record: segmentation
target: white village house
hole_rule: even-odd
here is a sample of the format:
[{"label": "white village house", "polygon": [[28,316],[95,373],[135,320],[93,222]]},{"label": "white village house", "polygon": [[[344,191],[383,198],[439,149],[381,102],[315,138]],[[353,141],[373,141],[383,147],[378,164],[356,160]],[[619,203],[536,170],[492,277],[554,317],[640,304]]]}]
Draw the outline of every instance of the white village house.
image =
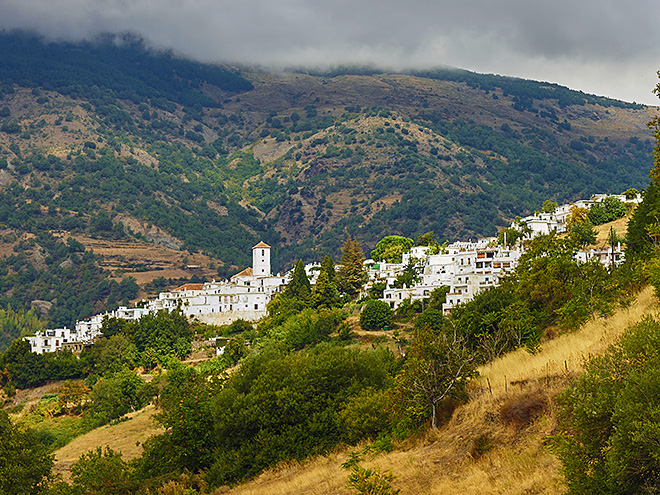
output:
[{"label": "white village house", "polygon": [[529,238],[539,235],[546,235],[552,232],[562,233],[566,231],[566,222],[571,213],[571,210],[576,207],[589,209],[593,204],[601,202],[608,197],[614,197],[626,204],[633,205],[640,204],[643,198],[641,194],[637,194],[635,198],[628,198],[624,195],[595,194],[588,200],[579,200],[573,203],[560,205],[553,212],[549,213],[537,212],[532,215],[523,218],[516,222],[512,223],[511,227],[520,230],[526,227],[530,230]]}]

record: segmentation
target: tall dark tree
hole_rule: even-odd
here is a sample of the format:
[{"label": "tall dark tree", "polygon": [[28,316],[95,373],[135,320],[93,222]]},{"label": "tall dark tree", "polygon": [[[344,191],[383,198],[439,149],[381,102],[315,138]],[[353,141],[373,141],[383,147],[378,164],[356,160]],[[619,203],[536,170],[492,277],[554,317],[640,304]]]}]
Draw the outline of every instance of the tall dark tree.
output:
[{"label": "tall dark tree", "polygon": [[[660,241],[660,116],[656,116],[647,124],[651,129],[656,142],[654,148],[654,165],[649,174],[651,180],[643,199],[642,203],[637,206],[631,219],[628,224],[628,229],[626,239],[626,260],[642,259],[650,254],[657,252]],[[660,98],[660,83],[658,83],[653,91]]]},{"label": "tall dark tree", "polygon": [[323,260],[321,266],[321,272],[326,272],[328,276],[328,281],[335,283],[335,266],[334,261],[331,256],[326,255]]},{"label": "tall dark tree", "polygon": [[329,280],[328,272],[321,270],[316,283],[312,292],[311,298],[312,306],[316,308],[330,308],[339,302],[339,294],[335,284]]},{"label": "tall dark tree", "polygon": [[363,265],[364,259],[364,255],[362,251],[361,245],[356,239],[352,239],[349,234],[344,245],[341,260],[341,266],[337,273],[336,280],[338,289],[352,298],[357,298],[363,285],[367,279],[367,273]]},{"label": "tall dark tree", "polygon": [[302,260],[298,260],[295,265],[291,280],[287,285],[283,293],[283,296],[289,299],[297,299],[306,302],[309,300],[311,289],[310,283],[305,271],[305,266]]}]

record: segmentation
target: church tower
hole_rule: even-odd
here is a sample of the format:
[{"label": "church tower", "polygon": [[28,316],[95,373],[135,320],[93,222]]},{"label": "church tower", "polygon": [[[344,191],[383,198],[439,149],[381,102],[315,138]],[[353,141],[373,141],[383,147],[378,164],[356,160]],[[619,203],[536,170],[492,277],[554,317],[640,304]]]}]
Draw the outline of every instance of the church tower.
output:
[{"label": "church tower", "polygon": [[262,277],[271,276],[270,251],[271,247],[263,242],[260,242],[252,248],[253,252],[253,275],[257,277]]}]

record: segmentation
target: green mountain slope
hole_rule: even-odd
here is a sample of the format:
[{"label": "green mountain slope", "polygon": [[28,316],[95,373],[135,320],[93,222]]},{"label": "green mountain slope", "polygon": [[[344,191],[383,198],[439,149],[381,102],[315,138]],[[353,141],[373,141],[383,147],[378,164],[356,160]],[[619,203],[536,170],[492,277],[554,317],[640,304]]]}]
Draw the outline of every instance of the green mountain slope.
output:
[{"label": "green mountain slope", "polygon": [[[123,36],[82,44],[46,43],[29,35],[4,33],[0,38],[0,222],[6,229],[6,253],[26,258],[25,266],[12,262],[0,276],[0,304],[28,310],[33,299],[55,300],[56,323],[70,322],[107,303],[107,291],[100,290],[85,307],[64,312],[52,289],[33,291],[35,280],[50,273],[52,265],[35,263],[34,249],[47,255],[61,248],[48,247],[50,233],[94,235],[108,239],[139,238],[120,222],[127,217],[161,227],[184,249],[202,252],[217,259],[219,276],[227,276],[250,263],[251,246],[262,239],[274,247],[274,269],[285,269],[297,258],[318,260],[327,253],[335,256],[348,233],[370,248],[385,234],[415,235],[433,230],[440,240],[491,235],[517,215],[529,214],[545,200],[570,201],[598,192],[621,192],[631,187],[645,188],[653,147],[645,124],[657,110],[580,93],[556,85],[447,69],[413,74],[395,74],[369,70],[348,69],[322,74],[299,72],[276,73],[199,64],[145,48],[141,40]],[[34,238],[30,246],[17,242],[25,236]],[[31,267],[38,275],[19,276]]]}]

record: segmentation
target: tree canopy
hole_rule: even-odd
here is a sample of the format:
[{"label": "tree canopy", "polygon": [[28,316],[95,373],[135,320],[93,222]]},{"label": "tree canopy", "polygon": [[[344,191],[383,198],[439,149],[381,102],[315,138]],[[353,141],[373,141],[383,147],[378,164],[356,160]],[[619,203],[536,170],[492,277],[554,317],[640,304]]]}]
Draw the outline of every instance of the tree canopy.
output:
[{"label": "tree canopy", "polygon": [[402,254],[410,250],[415,244],[415,243],[412,239],[401,236],[392,235],[394,236],[386,236],[378,242],[375,249],[371,251],[370,257],[375,261],[384,261],[390,263],[402,263]]}]

